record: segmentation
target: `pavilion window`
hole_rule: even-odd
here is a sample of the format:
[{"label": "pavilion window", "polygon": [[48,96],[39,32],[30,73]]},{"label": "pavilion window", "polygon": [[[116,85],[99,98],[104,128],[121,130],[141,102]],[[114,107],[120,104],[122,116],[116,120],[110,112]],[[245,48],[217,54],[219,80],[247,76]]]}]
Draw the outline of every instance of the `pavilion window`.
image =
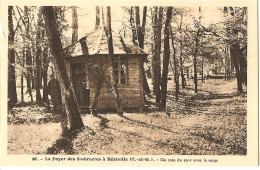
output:
[{"label": "pavilion window", "polygon": [[127,58],[125,57],[115,56],[114,59],[114,71],[117,85],[118,84],[127,84]]}]

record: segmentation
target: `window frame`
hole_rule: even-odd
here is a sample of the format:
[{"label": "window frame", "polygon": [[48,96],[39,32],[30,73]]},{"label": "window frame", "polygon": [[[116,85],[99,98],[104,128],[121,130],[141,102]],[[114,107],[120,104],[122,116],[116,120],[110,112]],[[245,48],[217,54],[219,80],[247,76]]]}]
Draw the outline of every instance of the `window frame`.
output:
[{"label": "window frame", "polygon": [[[115,66],[114,64],[113,67],[115,75],[115,77],[118,77],[118,80],[116,80],[117,85],[121,86],[125,86],[128,85],[128,59],[126,56],[115,55],[113,58],[114,61],[113,62],[115,65],[115,62],[116,58],[118,63],[117,65],[117,69],[116,68],[115,70]],[[122,71],[121,67],[121,63],[124,62],[125,62],[125,70],[124,68],[125,74],[125,83],[122,84],[121,82],[122,80],[121,69]],[[118,74],[116,76],[116,70],[117,70]]]}]

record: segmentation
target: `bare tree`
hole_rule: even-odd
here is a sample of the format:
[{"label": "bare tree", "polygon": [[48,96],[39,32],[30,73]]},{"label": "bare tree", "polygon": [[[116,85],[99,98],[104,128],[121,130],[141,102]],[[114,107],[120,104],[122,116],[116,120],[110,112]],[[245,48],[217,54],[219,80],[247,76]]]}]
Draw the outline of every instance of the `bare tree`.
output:
[{"label": "bare tree", "polygon": [[[42,73],[43,83],[43,101],[48,102],[48,91],[47,87],[48,81],[48,66],[49,68],[48,53],[49,55],[47,44],[46,45],[43,50],[43,69]],[[43,38],[45,35],[46,34],[43,34]],[[45,33],[44,31],[43,33]]]},{"label": "bare tree", "polygon": [[[238,27],[239,28],[238,24],[245,25],[245,26],[248,24],[243,23],[243,18],[247,15],[247,11],[246,8],[240,8],[235,10],[231,7],[229,7],[229,12],[233,19],[237,21],[235,24],[238,23],[237,25],[230,25],[226,27],[229,28],[230,32],[227,32],[233,36],[231,42],[232,42],[230,46],[230,54],[236,71],[237,83],[238,90],[239,92],[243,92],[242,82],[243,83],[244,82],[246,86],[247,84],[247,63],[246,59],[243,55],[243,51],[246,51],[247,49],[247,44],[244,45],[241,49],[239,41],[236,40],[239,35],[239,33],[243,31],[241,28],[239,31]],[[228,13],[228,8],[224,8],[224,12],[227,13]],[[244,36],[245,38],[248,36]],[[246,35],[246,33],[243,34]]]},{"label": "bare tree", "polygon": [[182,88],[185,88],[185,83],[186,83],[184,75],[184,71],[183,60],[183,39],[182,41],[183,37],[183,33],[182,29],[183,21],[183,14],[181,14],[181,16],[179,30],[181,34],[180,45],[180,70],[182,82]]},{"label": "bare tree", "polygon": [[31,100],[32,101],[33,101],[32,90],[32,73],[33,75],[32,66],[32,60],[30,44],[30,26],[29,28],[30,22],[28,15],[28,8],[26,5],[24,8],[24,22],[25,30],[26,37],[25,35],[26,43],[26,67],[27,71],[26,76],[27,92],[28,90]]},{"label": "bare tree", "polygon": [[35,78],[35,83],[36,97],[36,101],[39,102],[41,101],[41,95],[40,90],[41,78],[40,74],[41,70],[41,61],[40,59],[42,51],[40,44],[42,42],[40,42],[42,37],[41,36],[42,32],[41,30],[41,26],[42,22],[43,22],[41,9],[39,7],[38,16],[37,25],[36,42],[36,61]]},{"label": "bare tree", "polygon": [[197,77],[197,57],[199,45],[200,35],[200,30],[199,27],[195,36],[195,50],[193,54],[193,58],[194,74],[194,88],[195,86],[194,92],[197,93],[197,88],[198,84]]},{"label": "bare tree", "polygon": [[98,6],[96,6],[96,18],[95,29],[99,28],[100,26],[100,7]]},{"label": "bare tree", "polygon": [[8,109],[12,109],[13,107],[17,102],[16,81],[15,74],[15,54],[13,44],[14,46],[14,36],[15,34],[13,24],[13,16],[12,14],[13,10],[13,6],[9,6],[8,9],[8,32],[9,30],[8,38],[8,42],[9,46],[8,51]]},{"label": "bare tree", "polygon": [[173,57],[174,69],[173,73],[174,71],[174,77],[175,87],[175,91],[176,101],[178,101],[179,87],[179,72],[177,59],[176,48],[174,44],[174,37],[172,31],[172,29],[170,29],[171,37],[172,46],[173,50]]},{"label": "bare tree", "polygon": [[73,43],[78,40],[78,21],[77,12],[77,8],[74,6],[71,7],[72,11],[72,43]]},{"label": "bare tree", "polygon": [[162,79],[161,86],[161,95],[160,110],[165,110],[166,105],[167,89],[168,72],[169,62],[170,55],[169,36],[170,24],[172,16],[172,7],[167,7],[166,18],[165,26],[164,31],[164,48],[163,65]]},{"label": "bare tree", "polygon": [[53,57],[53,61],[55,68],[57,72],[57,77],[61,88],[63,99],[64,104],[65,102],[65,108],[68,118],[69,126],[69,130],[72,132],[80,129],[84,127],[84,125],[80,116],[76,96],[74,91],[72,87],[72,84],[67,72],[65,61],[63,55],[63,50],[60,37],[60,34],[58,30],[58,26],[56,20],[54,8],[50,6],[44,6],[42,8],[45,24],[50,49]]},{"label": "bare tree", "polygon": [[[135,18],[136,24],[135,28],[137,31],[138,46],[142,49],[144,49],[144,41],[145,31],[146,19],[147,11],[147,7],[144,7],[143,10],[143,14],[142,27],[140,24],[140,11],[138,6],[136,6],[135,9]],[[150,89],[147,80],[143,65],[144,63],[144,59],[142,59],[142,67],[143,83],[143,87],[144,91],[146,94],[150,94]]]},{"label": "bare tree", "polygon": [[[22,71],[20,80],[21,84],[21,102],[24,102],[24,71]],[[24,38],[23,43],[22,55],[21,60],[22,60],[21,63],[22,68],[26,67],[25,66],[25,61],[24,63],[25,55],[25,48],[26,50],[25,45],[25,40]]]},{"label": "bare tree", "polygon": [[[199,20],[197,21],[193,21],[195,22],[194,24],[197,30],[196,31],[194,36],[195,42],[195,48],[193,54],[193,58],[194,74],[194,91],[196,94],[198,90],[197,89],[198,84],[197,75],[197,57],[199,50],[199,45],[202,32],[201,27],[200,29],[201,25],[201,21],[200,23],[201,16],[199,16]],[[201,11],[201,7],[199,7],[199,14]]]},{"label": "bare tree", "polygon": [[112,36],[111,21],[111,9],[108,5],[107,10],[107,24],[105,29],[106,31],[107,39],[109,54],[109,62],[110,82],[108,79],[106,82],[107,84],[110,88],[113,95],[115,99],[117,113],[122,114],[123,113],[122,108],[121,101],[117,87],[117,86],[114,69],[113,67],[114,65],[114,57],[113,40]]},{"label": "bare tree", "polygon": [[156,96],[156,103],[158,104],[160,103],[161,95],[161,91],[160,87],[161,81],[161,56],[160,58],[161,50],[161,35],[162,25],[163,11],[163,7],[159,7],[159,11],[158,12],[158,7],[154,7],[153,12],[153,18],[154,36],[154,43],[153,47],[154,47],[152,63],[153,71],[153,91]]},{"label": "bare tree", "polygon": [[136,41],[137,39],[137,34],[135,26],[134,11],[134,7],[131,7],[130,10],[130,22],[132,34],[132,41],[134,45],[138,45]]}]

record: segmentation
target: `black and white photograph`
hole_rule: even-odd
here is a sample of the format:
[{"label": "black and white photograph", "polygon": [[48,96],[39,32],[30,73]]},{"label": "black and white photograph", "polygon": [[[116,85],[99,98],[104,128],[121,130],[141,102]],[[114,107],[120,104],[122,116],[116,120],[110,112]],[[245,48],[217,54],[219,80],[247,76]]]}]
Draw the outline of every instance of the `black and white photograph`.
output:
[{"label": "black and white photograph", "polygon": [[[90,5],[86,3],[69,6],[61,3],[57,5],[7,5],[7,29],[5,35],[8,39],[8,53],[6,57],[8,67],[7,84],[6,116],[7,128],[7,155],[101,155],[127,155],[178,155],[247,156],[249,151],[248,118],[248,93],[250,85],[249,62],[249,55],[249,7],[238,5],[212,5],[174,6],[174,4],[157,6],[146,4],[137,6],[130,3],[124,5]],[[148,157],[146,161],[159,161]]]}]

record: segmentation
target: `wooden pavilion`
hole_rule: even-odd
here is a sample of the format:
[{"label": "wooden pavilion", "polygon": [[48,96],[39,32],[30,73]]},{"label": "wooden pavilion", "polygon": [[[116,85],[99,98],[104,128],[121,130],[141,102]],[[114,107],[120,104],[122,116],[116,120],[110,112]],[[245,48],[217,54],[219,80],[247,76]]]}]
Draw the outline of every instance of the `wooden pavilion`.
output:
[{"label": "wooden pavilion", "polygon": [[[100,109],[115,108],[115,100],[109,84],[106,80],[109,79],[109,57],[108,53],[107,37],[102,27],[93,31],[82,38],[80,40],[65,48],[66,53],[67,51],[66,63],[78,102],[80,109],[85,109],[93,105],[94,101],[97,101],[96,108]],[[114,62],[113,66],[118,90],[122,105],[122,108],[142,108],[144,104],[143,79],[142,68],[143,61],[147,58],[148,54],[144,52],[141,48],[131,43],[126,43],[120,35],[113,33],[113,42],[114,54],[113,56]]]}]

